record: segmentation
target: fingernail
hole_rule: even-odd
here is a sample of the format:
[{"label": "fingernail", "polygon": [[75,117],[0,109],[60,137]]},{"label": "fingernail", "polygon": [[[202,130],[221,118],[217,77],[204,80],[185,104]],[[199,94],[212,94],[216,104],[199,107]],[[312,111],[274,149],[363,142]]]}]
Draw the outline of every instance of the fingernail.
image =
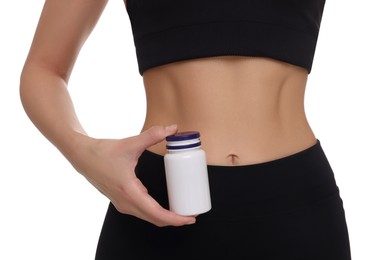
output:
[{"label": "fingernail", "polygon": [[165,130],[169,132],[171,131],[175,131],[177,127],[177,125],[176,124],[172,124],[174,125],[167,126],[166,125]]},{"label": "fingernail", "polygon": [[186,225],[191,225],[196,223],[196,219],[194,219],[186,223]]}]

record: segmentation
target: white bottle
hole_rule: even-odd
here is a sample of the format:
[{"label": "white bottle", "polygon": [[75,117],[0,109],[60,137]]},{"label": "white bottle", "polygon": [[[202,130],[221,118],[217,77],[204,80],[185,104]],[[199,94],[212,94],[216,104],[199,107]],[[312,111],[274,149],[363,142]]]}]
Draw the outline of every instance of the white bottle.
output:
[{"label": "white bottle", "polygon": [[167,153],[164,157],[169,203],[170,210],[180,215],[187,216],[195,216],[206,212],[211,209],[211,202],[207,166],[205,152],[201,149],[200,132],[181,132],[166,138],[167,144]]}]

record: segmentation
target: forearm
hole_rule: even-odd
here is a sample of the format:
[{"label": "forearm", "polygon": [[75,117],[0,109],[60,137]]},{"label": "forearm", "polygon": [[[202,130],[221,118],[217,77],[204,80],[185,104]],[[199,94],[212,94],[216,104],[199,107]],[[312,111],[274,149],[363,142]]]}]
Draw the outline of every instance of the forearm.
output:
[{"label": "forearm", "polygon": [[163,208],[149,194],[147,190],[136,176],[135,167],[141,154],[146,148],[164,140],[169,135],[176,134],[177,126],[164,127],[160,126],[153,127],[136,136],[122,139],[94,139],[87,136],[76,115],[67,87],[66,79],[49,65],[45,67],[26,64],[22,74],[20,92],[23,105],[30,118],[36,126],[65,156],[72,164],[76,170],[112,202],[121,213],[132,215],[159,226],[179,226],[195,223],[195,217],[180,216]]},{"label": "forearm", "polygon": [[78,150],[77,148],[84,144],[89,139],[86,134],[77,117],[71,98],[67,89],[67,83],[62,77],[55,72],[49,69],[45,69],[40,66],[26,64],[23,70],[20,83],[20,94],[22,103],[27,114],[31,120],[44,136],[60,150],[69,160],[73,160]]}]

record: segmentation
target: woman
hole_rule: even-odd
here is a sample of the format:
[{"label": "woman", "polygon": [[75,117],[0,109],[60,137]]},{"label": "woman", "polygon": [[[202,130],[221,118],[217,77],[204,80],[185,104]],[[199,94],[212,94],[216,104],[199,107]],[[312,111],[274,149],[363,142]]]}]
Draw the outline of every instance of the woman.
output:
[{"label": "woman", "polygon": [[[96,259],[191,258],[197,254],[228,259],[322,259],[343,260],[350,259],[349,241],[342,203],[332,171],[318,141],[307,121],[304,109],[304,95],[307,78],[311,68],[324,5],[324,1],[316,0],[298,2],[286,1],[241,1],[209,2],[194,0],[180,2],[164,0],[156,1],[129,0],[126,4],[133,31],[140,73],[143,77],[147,101],[147,112],[141,134],[123,139],[98,139],[88,136],[78,120],[66,86],[79,51],[95,25],[106,4],[107,0],[47,0],[21,77],[21,98],[26,111],[33,122],[83,176],[111,201],[99,241]],[[179,216],[168,210],[163,161],[166,137],[175,133],[180,131],[197,130],[201,133],[202,147],[206,151],[212,200],[212,211],[198,216]]]}]

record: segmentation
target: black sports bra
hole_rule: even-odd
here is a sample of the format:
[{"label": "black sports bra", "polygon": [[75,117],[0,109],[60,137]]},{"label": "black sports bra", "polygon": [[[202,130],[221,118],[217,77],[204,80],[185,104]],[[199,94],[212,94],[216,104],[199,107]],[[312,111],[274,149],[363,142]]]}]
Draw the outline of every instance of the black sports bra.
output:
[{"label": "black sports bra", "polygon": [[127,11],[130,17],[140,75],[146,70],[153,67],[183,60],[206,57],[231,55],[244,56],[269,57],[305,68],[310,73],[313,61],[325,0],[189,0],[127,0]]}]

